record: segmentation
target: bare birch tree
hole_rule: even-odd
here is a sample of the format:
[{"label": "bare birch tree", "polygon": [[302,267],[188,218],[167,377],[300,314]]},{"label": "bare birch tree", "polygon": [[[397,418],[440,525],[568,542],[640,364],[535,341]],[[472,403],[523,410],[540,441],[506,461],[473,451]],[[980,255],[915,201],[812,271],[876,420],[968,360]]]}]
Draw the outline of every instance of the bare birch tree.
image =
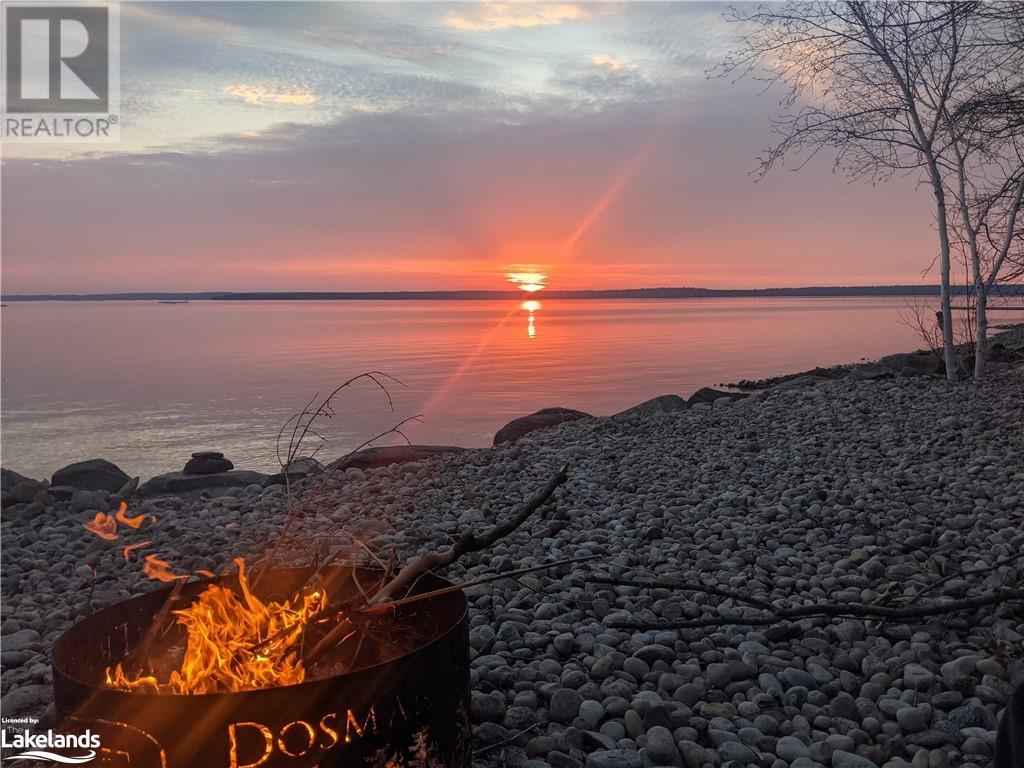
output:
[{"label": "bare birch tree", "polygon": [[973,299],[975,380],[983,377],[988,356],[988,305],[993,288],[1001,281],[1014,281],[1024,274],[1022,206],[1024,195],[1024,8],[1017,4],[999,3],[979,6],[968,38],[963,42],[964,71],[971,76],[957,87],[966,96],[955,110],[942,114],[950,150],[944,159],[951,197],[955,202],[958,216],[951,228],[970,272]]},{"label": "bare birch tree", "polygon": [[[822,150],[833,151],[835,168],[853,177],[879,181],[895,174],[913,173],[932,190],[937,234],[944,360],[948,379],[955,382],[959,372],[951,304],[951,253],[958,239],[952,215],[959,206],[956,151],[951,132],[956,128],[971,144],[961,148],[976,160],[991,156],[992,129],[1001,118],[1005,134],[1020,134],[1011,123],[1012,108],[1000,102],[998,89],[986,86],[1007,75],[1007,62],[1013,59],[1019,16],[1005,5],[985,5],[974,2],[926,3],[902,2],[793,2],[763,5],[753,11],[731,10],[726,18],[742,24],[741,47],[726,58],[720,72],[736,76],[750,75],[785,87],[784,114],[772,122],[781,139],[758,160],[761,174],[791,158],[801,167]],[[980,233],[981,188],[993,193],[991,185],[969,190]],[[996,194],[985,221],[997,209],[1006,211],[1006,194]],[[987,259],[993,284],[1001,266],[997,255]],[[1006,29],[999,46],[991,30]]]}]

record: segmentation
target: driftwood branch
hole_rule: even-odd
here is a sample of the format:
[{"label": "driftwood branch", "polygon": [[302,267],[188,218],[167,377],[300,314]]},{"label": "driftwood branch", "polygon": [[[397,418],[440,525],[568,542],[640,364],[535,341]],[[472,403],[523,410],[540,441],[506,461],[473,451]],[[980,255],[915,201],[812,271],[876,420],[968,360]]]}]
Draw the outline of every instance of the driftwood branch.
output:
[{"label": "driftwood branch", "polygon": [[609,622],[610,627],[620,629],[647,630],[666,629],[687,629],[714,626],[765,626],[796,619],[809,618],[853,618],[914,619],[967,611],[1008,602],[1024,602],[1024,589],[1000,588],[980,595],[953,601],[898,607],[883,606],[860,603],[820,603],[784,608],[778,608],[760,615],[674,620],[631,621]]},{"label": "driftwood branch", "polygon": [[[514,515],[506,521],[481,534],[466,532],[449,550],[428,553],[406,564],[393,579],[376,592],[368,602],[368,606],[387,606],[396,600],[399,593],[403,598],[420,577],[433,570],[450,565],[464,554],[485,549],[516,529],[535,512],[547,502],[557,488],[568,480],[567,465],[561,468],[536,495],[526,501]],[[333,627],[302,659],[307,668],[350,633],[354,626],[351,618],[346,618]]]},{"label": "driftwood branch", "polygon": [[384,603],[395,599],[395,595],[409,589],[419,577],[437,568],[448,566],[467,553],[483,550],[491,546],[497,541],[515,530],[549,499],[556,489],[569,479],[567,473],[568,468],[566,464],[551,478],[541,491],[524,503],[516,513],[506,521],[481,534],[470,531],[463,534],[450,549],[440,552],[432,552],[415,559],[403,567],[395,578],[376,593],[370,602],[372,605]]}]

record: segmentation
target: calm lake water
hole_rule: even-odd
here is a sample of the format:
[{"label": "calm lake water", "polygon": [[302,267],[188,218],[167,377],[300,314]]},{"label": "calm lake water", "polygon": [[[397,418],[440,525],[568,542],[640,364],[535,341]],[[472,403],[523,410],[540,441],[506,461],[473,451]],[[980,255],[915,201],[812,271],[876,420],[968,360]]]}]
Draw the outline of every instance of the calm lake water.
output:
[{"label": "calm lake water", "polygon": [[596,414],[611,414],[659,394],[676,393],[686,396],[701,386],[778,374],[918,348],[919,340],[899,319],[908,299],[752,299],[539,301],[536,305],[495,301],[207,302],[164,304],[151,302],[9,303],[2,311],[2,465],[39,478],[75,460],[102,456],[143,477],[181,468],[193,450],[220,449],[240,468],[270,470],[276,467],[274,445],[279,426],[317,392],[325,393],[352,375],[376,368],[404,382],[393,388],[394,413],[369,382],[349,390],[338,400],[336,417],[322,426],[329,443],[321,455],[332,458],[407,416],[422,414],[425,422],[408,427],[413,442],[482,446],[510,419],[550,405],[570,407]]}]

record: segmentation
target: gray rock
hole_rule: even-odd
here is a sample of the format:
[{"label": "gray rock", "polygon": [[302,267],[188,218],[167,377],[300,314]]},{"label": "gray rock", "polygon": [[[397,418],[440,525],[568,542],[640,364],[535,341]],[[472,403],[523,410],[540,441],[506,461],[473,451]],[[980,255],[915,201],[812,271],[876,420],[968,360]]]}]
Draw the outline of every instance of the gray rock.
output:
[{"label": "gray rock", "polygon": [[36,709],[49,700],[51,689],[46,685],[23,685],[9,692],[2,699],[2,704],[5,715],[14,715]]},{"label": "gray rock", "polygon": [[741,661],[733,660],[722,663],[716,663],[709,665],[707,672],[707,679],[710,685],[717,688],[724,688],[732,682],[751,679],[756,675],[756,670]]},{"label": "gray rock", "polygon": [[474,722],[500,722],[505,719],[506,711],[505,699],[500,693],[494,692],[487,694],[477,691],[471,691],[470,711]]},{"label": "gray rock", "polygon": [[747,394],[738,392],[728,392],[714,389],[709,387],[703,387],[694,392],[687,400],[688,405],[693,406],[696,404],[707,404],[709,405],[722,398],[742,398],[747,397]]},{"label": "gray rock", "polygon": [[540,756],[545,756],[555,749],[556,745],[553,738],[546,735],[532,737],[527,743],[525,749],[526,754],[533,757]]},{"label": "gray rock", "polygon": [[193,454],[181,472],[187,475],[203,475],[229,471],[234,469],[234,464],[224,457],[223,453],[217,452],[199,452]]},{"label": "gray rock", "polygon": [[737,762],[741,765],[757,764],[757,757],[748,747],[737,741],[733,742],[723,743],[719,749],[719,753],[724,760]]},{"label": "gray rock", "polygon": [[590,730],[583,732],[583,738],[584,746],[588,751],[605,750],[613,750],[618,748],[616,741],[617,740],[606,734]]},{"label": "gray rock", "polygon": [[836,750],[832,755],[832,768],[878,768],[877,764],[869,759],[853,753],[841,750]]},{"label": "gray rock", "polygon": [[50,484],[56,486],[66,485],[85,490],[116,492],[132,479],[113,463],[103,459],[92,459],[71,464],[60,469],[53,474]]},{"label": "gray rock", "polygon": [[504,722],[505,727],[513,731],[520,731],[529,728],[539,721],[535,710],[524,706],[513,706],[508,708],[505,713]]},{"label": "gray rock", "polygon": [[578,714],[578,717],[585,721],[591,729],[597,728],[604,716],[604,709],[600,702],[592,700],[585,700],[581,702]]},{"label": "gray rock", "polygon": [[673,649],[663,645],[648,645],[642,647],[635,652],[634,656],[639,659],[650,665],[659,660],[669,663],[676,658],[676,654]]},{"label": "gray rock", "polygon": [[904,731],[913,732],[923,731],[927,728],[930,718],[930,708],[920,707],[906,707],[899,709],[896,713],[896,720]]},{"label": "gray rock", "polygon": [[708,759],[707,753],[704,747],[691,740],[682,740],[677,745],[685,768],[703,768]]},{"label": "gray rock", "polygon": [[678,758],[678,751],[672,733],[668,728],[661,726],[654,726],[647,731],[646,738],[646,750],[651,759],[656,763],[674,763]]},{"label": "gray rock", "polygon": [[544,429],[564,423],[592,417],[590,414],[570,409],[556,407],[542,409],[530,415],[515,419],[505,425],[494,435],[494,445],[515,441],[527,434],[540,429]]},{"label": "gray rock", "polygon": [[567,724],[572,722],[579,714],[582,698],[578,691],[566,688],[559,688],[553,695],[549,704],[549,713],[553,721]]},{"label": "gray rock", "polygon": [[648,415],[654,413],[660,413],[686,410],[689,406],[686,400],[679,396],[674,394],[668,394],[653,398],[616,414],[617,417],[625,417],[639,415]]},{"label": "gray rock", "polygon": [[261,473],[243,470],[232,471],[201,475],[189,475],[182,473],[171,473],[155,476],[138,488],[138,495],[144,497],[163,495],[178,495],[210,489],[231,488],[236,487],[243,488],[252,484],[263,485],[269,477]]},{"label": "gray rock", "polygon": [[47,484],[39,481],[27,479],[18,483],[9,489],[10,497],[14,503],[19,503],[28,504],[35,500],[38,494],[47,490]]},{"label": "gray rock", "polygon": [[37,649],[40,644],[41,640],[39,632],[33,629],[22,629],[10,634],[3,635],[2,640],[2,648],[4,652],[10,652]]},{"label": "gray rock", "polygon": [[865,627],[863,621],[847,620],[836,626],[833,630],[839,640],[851,644],[862,640],[865,634]]},{"label": "gray rock", "polygon": [[575,637],[570,631],[556,636],[552,642],[556,651],[561,657],[566,658],[571,655],[575,647]]},{"label": "gray rock", "polygon": [[931,671],[919,664],[908,664],[903,671],[903,681],[906,688],[913,690],[926,690],[931,687],[935,679],[934,675]]},{"label": "gray rock", "polygon": [[38,482],[7,468],[0,468],[0,490],[9,491],[15,486],[25,482]]},{"label": "gray rock", "polygon": [[77,512],[84,512],[89,510],[106,512],[110,512],[110,505],[105,495],[98,491],[84,490],[76,490],[70,500],[72,509]]},{"label": "gray rock", "polygon": [[448,454],[452,454],[466,452],[466,448],[456,446],[436,445],[413,445],[384,446],[367,448],[359,451],[347,457],[342,457],[337,463],[347,469],[355,468],[363,470],[429,459]]},{"label": "gray rock", "polygon": [[785,668],[777,673],[776,677],[783,683],[786,688],[799,687],[810,689],[817,689],[817,683],[812,675],[806,671],[795,668]]},{"label": "gray rock", "polygon": [[777,756],[790,763],[800,757],[809,757],[810,753],[808,747],[802,742],[794,736],[784,736],[778,740],[775,750]]},{"label": "gray rock", "polygon": [[890,371],[899,376],[920,376],[938,374],[943,369],[942,362],[936,354],[930,351],[911,353],[902,353],[886,356],[878,361],[878,365]]},{"label": "gray rock", "polygon": [[886,378],[891,378],[894,374],[892,370],[877,364],[869,363],[854,366],[847,374],[848,379],[859,381],[868,381]]}]

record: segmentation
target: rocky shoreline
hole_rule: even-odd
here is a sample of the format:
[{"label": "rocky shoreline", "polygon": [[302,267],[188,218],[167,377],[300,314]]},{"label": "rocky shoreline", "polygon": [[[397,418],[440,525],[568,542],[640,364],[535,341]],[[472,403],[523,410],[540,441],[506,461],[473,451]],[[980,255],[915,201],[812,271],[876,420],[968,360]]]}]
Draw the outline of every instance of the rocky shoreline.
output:
[{"label": "rocky shoreline", "polygon": [[[759,766],[766,768],[939,768],[990,764],[997,720],[1024,671],[1024,608],[1018,603],[912,621],[812,618],[760,627],[744,625],[745,604],[714,596],[714,590],[739,590],[754,599],[792,606],[829,601],[909,605],[934,583],[928,599],[950,600],[1024,582],[1024,526],[1024,365],[1006,361],[985,382],[952,386],[939,378],[867,363],[838,378],[803,374],[749,395],[704,389],[687,400],[670,394],[607,418],[542,412],[490,449],[428,452],[399,464],[384,456],[340,471],[327,481],[323,512],[298,523],[306,541],[344,527],[403,559],[450,542],[461,531],[507,513],[565,461],[571,472],[553,510],[449,573],[468,579],[561,557],[600,555],[594,563],[568,571],[540,573],[470,591],[475,764],[564,768]],[[125,562],[120,547],[145,540],[180,572],[230,569],[232,556],[257,557],[284,520],[284,486],[266,481],[167,492],[94,465],[108,475],[105,488],[74,487],[66,474],[8,504],[2,517],[4,594],[0,686],[5,716],[52,714],[48,649],[63,630],[94,609],[154,588],[134,560]],[[95,512],[112,510],[121,499],[160,522],[110,545],[81,528]],[[625,581],[660,577],[696,586],[689,591],[587,581],[590,573]],[[685,629],[625,629],[617,624],[706,618],[713,626]],[[183,478],[239,473],[208,456],[218,471]]]}]

